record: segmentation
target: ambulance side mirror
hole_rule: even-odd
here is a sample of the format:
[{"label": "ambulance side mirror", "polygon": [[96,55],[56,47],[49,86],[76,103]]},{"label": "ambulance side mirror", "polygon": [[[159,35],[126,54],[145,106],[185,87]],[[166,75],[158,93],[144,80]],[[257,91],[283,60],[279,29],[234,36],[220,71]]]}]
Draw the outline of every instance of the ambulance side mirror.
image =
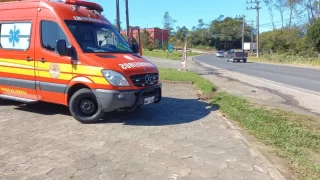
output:
[{"label": "ambulance side mirror", "polygon": [[58,39],[60,40],[57,40],[56,45],[56,51],[57,51],[59,55],[64,56],[68,55],[67,50],[66,40],[62,39]]}]

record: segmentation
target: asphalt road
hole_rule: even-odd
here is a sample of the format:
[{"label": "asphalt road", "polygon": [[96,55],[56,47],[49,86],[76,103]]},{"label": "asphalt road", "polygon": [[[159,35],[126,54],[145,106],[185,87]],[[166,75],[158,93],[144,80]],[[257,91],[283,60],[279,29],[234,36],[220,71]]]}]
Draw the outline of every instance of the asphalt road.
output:
[{"label": "asphalt road", "polygon": [[300,88],[317,92],[320,92],[320,69],[314,69],[298,67],[287,66],[281,65],[275,65],[249,62],[245,63],[239,62],[227,62],[227,58],[217,58],[214,54],[199,56],[195,58],[198,61],[220,68],[257,77],[269,80],[288,85]]}]

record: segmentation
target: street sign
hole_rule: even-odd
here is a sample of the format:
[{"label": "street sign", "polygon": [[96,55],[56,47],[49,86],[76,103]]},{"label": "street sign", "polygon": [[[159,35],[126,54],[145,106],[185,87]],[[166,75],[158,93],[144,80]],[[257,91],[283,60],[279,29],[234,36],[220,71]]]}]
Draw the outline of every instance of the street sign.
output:
[{"label": "street sign", "polygon": [[172,44],[168,44],[168,50],[171,54],[172,53],[174,49],[174,45]]}]

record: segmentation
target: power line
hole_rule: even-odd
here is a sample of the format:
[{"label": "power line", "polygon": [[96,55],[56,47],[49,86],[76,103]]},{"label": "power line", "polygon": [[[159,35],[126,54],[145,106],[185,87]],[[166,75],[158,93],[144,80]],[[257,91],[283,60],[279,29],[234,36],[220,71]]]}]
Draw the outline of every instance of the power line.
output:
[{"label": "power line", "polygon": [[[301,19],[300,18],[304,20],[308,20],[309,18],[308,19],[307,15],[303,15],[305,16],[296,17],[292,17],[291,20],[297,19]],[[281,19],[280,21],[276,21],[272,23],[268,23],[262,24],[259,26],[270,25],[275,24],[282,23],[282,21]],[[284,19],[283,21],[290,21],[290,17],[289,19]]]}]

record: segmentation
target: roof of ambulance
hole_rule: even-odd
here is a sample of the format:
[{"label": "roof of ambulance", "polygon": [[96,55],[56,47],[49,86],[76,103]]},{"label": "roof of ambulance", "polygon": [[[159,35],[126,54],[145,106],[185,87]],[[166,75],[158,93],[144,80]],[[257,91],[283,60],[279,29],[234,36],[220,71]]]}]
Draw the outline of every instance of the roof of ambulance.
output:
[{"label": "roof of ambulance", "polygon": [[[13,0],[11,1],[9,0],[5,2],[0,2],[0,4],[5,3],[15,3],[38,2],[40,3],[39,7],[42,8],[47,8],[61,16],[63,19],[68,20],[75,20],[74,17],[89,17],[95,19],[100,19],[104,21],[104,23],[112,24],[110,22],[110,21],[103,16],[98,14],[99,15],[95,15],[92,10],[89,10],[84,7],[81,6],[77,11],[74,11],[72,8],[73,5],[67,4],[62,2],[58,2],[47,0]],[[17,5],[14,6],[17,7]]]},{"label": "roof of ambulance", "polygon": [[46,4],[54,8],[55,11],[61,15],[63,19],[66,19],[75,20],[74,17],[88,17],[96,19],[100,19],[107,22],[108,24],[112,24],[103,16],[98,14],[93,13],[93,10],[89,10],[84,7],[81,6],[77,11],[74,11],[72,8],[73,5],[66,4],[61,2],[54,2],[43,0],[42,0],[40,4],[40,6]]}]

